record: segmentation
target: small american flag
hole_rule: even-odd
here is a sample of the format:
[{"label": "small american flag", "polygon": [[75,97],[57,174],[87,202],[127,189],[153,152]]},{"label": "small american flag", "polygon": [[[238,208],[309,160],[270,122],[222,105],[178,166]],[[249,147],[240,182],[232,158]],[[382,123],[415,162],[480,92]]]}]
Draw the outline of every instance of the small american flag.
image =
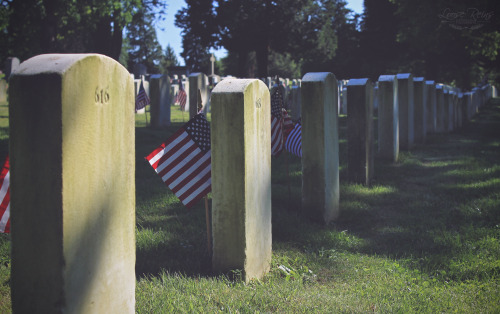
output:
[{"label": "small american flag", "polygon": [[146,92],[145,91],[142,80],[141,79],[141,83],[137,97],[136,95],[135,110],[137,111],[144,108],[148,105],[150,104],[150,100]]},{"label": "small american flag", "polygon": [[297,122],[295,126],[291,131],[288,136],[285,143],[285,147],[287,151],[299,157],[302,157],[301,136],[301,123]]},{"label": "small american flag", "polygon": [[10,233],[10,179],[9,160],[8,156],[0,173],[0,232],[6,233]]},{"label": "small american flag", "polygon": [[179,85],[179,90],[176,97],[175,103],[179,103],[180,107],[180,110],[183,111],[185,110],[185,107],[187,99],[187,95],[183,87],[183,85],[181,81]]},{"label": "small american flag", "polygon": [[283,149],[283,115],[282,111],[283,107],[283,97],[279,87],[274,91],[271,97],[271,152],[272,156],[278,156]]},{"label": "small american flag", "polygon": [[197,114],[174,134],[145,158],[161,177],[163,181],[174,193],[186,207],[191,207],[200,199],[211,191],[211,161],[210,138],[210,128],[208,122],[203,114]]}]

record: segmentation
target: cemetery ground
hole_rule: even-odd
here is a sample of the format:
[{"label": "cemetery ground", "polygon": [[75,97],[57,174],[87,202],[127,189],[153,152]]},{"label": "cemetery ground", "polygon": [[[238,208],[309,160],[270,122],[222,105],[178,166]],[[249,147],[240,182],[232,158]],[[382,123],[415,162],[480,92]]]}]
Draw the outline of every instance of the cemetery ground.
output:
[{"label": "cemetery ground", "polygon": [[[300,214],[301,192],[301,167],[299,158],[283,155],[272,160],[272,198],[273,254],[270,273],[262,279],[244,283],[238,270],[227,274],[212,274],[207,247],[204,201],[187,211],[143,158],[181,126],[183,117],[177,108],[172,107],[172,126],[166,130],[147,129],[144,115],[136,115],[136,240],[137,246],[136,275],[136,312],[141,313],[195,312],[447,312],[500,312],[500,98],[491,100],[468,125],[454,133],[429,135],[426,143],[400,155],[400,160],[396,165],[376,160],[374,181],[371,187],[347,183],[346,117],[340,116],[340,219],[327,226],[309,222]],[[0,313],[10,312],[10,235],[0,234]],[[4,102],[0,107],[0,157],[4,160],[8,150],[8,107]],[[287,186],[286,158],[288,158],[290,193]],[[184,120],[188,121],[188,113],[184,113]]]}]

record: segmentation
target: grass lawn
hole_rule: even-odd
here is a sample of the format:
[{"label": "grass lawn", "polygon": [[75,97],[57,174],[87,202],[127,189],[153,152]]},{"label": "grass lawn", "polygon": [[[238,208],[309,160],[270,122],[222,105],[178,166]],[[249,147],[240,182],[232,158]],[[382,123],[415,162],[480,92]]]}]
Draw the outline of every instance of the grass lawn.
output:
[{"label": "grass lawn", "polygon": [[[289,155],[291,192],[289,196],[283,155],[272,160],[272,191],[273,257],[270,273],[261,280],[244,283],[237,271],[227,274],[213,274],[206,246],[205,212],[203,201],[187,211],[143,158],[182,125],[183,117],[178,108],[172,108],[172,126],[166,130],[155,130],[147,127],[144,115],[136,115],[136,226],[137,248],[136,275],[136,313],[201,312],[318,312],[325,313],[348,312],[448,312],[485,313],[500,312],[500,98],[493,99],[465,128],[452,133],[429,135],[426,144],[417,146],[409,152],[402,152],[399,164],[375,161],[375,182],[370,188],[346,182],[346,117],[340,117],[340,197],[341,216],[336,222],[326,226],[309,222],[300,215],[301,168],[300,159]],[[1,234],[0,239],[0,313],[10,312],[10,235]],[[3,162],[8,150],[8,112],[6,104],[0,104],[0,156]],[[188,113],[184,113],[184,121],[188,121]]]}]

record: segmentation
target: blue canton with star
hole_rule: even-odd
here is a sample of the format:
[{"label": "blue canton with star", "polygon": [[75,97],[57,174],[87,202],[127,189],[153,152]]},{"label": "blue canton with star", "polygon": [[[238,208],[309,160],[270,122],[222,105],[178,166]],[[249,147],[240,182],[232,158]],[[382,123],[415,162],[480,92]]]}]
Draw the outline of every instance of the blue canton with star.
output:
[{"label": "blue canton with star", "polygon": [[191,138],[198,146],[202,151],[206,151],[210,150],[210,126],[203,113],[199,113],[195,117],[185,124],[184,128]]}]

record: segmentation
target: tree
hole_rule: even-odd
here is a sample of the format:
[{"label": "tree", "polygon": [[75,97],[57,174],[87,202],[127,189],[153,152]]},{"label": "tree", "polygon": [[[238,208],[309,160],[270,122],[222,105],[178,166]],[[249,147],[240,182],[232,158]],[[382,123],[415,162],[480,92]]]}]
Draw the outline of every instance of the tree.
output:
[{"label": "tree", "polygon": [[130,71],[135,64],[145,64],[148,73],[160,73],[160,64],[163,58],[163,54],[161,46],[158,41],[156,31],[153,25],[154,14],[146,8],[142,8],[134,14],[131,22],[127,27],[127,36],[130,47],[128,51],[128,67]]},{"label": "tree", "polygon": [[[132,16],[141,8],[155,9],[163,12],[166,5],[165,0],[77,0],[2,0],[0,14],[7,12],[8,18],[6,49],[2,50],[4,58],[9,55],[24,59],[43,53],[101,53],[118,60],[122,49],[124,27],[132,20]],[[5,15],[0,15],[1,20]]]},{"label": "tree", "polygon": [[182,43],[183,47],[183,51],[181,55],[184,59],[187,67],[191,72],[202,71],[209,68],[210,64],[210,56],[209,49],[216,46],[217,32],[217,26],[215,20],[215,8],[212,0],[186,0],[187,7],[178,11],[176,15],[175,25],[183,29],[182,33],[183,37]]},{"label": "tree", "polygon": [[175,52],[172,47],[168,44],[165,50],[161,63],[161,72],[167,75],[168,71],[168,67],[174,66],[178,66],[179,62],[175,53]]}]

